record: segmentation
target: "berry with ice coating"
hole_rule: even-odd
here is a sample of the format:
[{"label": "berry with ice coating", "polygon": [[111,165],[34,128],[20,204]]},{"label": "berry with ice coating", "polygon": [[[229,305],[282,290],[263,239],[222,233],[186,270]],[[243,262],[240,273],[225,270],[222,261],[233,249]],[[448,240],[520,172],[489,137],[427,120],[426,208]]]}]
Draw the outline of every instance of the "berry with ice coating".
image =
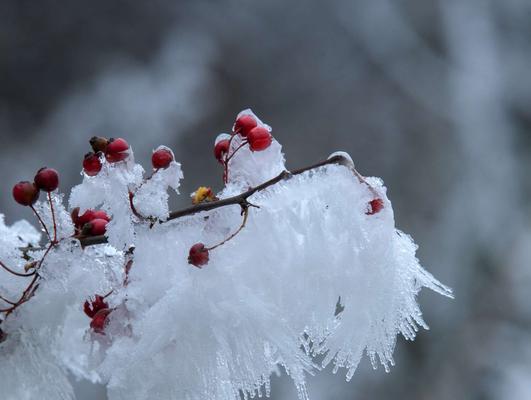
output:
[{"label": "berry with ice coating", "polygon": [[41,190],[48,192],[54,191],[58,187],[59,183],[59,177],[57,171],[54,169],[46,167],[42,167],[44,168],[39,169],[34,179],[35,185]]},{"label": "berry with ice coating", "polygon": [[129,146],[126,140],[122,138],[111,138],[106,148],[105,155],[108,162],[113,163],[118,162],[124,160],[129,156],[128,152]]},{"label": "berry with ice coating", "polygon": [[209,259],[209,250],[205,247],[203,243],[196,243],[190,248],[188,260],[189,264],[191,264],[199,268],[208,263]]},{"label": "berry with ice coating", "polygon": [[257,126],[257,121],[252,115],[248,114],[244,114],[237,118],[234,125],[233,130],[234,133],[238,133],[245,138],[251,130]]},{"label": "berry with ice coating", "polygon": [[103,235],[106,231],[106,226],[108,222],[107,220],[101,218],[97,218],[92,220],[87,224],[90,226],[90,234],[95,236],[99,235]]},{"label": "berry with ice coating", "polygon": [[108,304],[105,302],[104,297],[99,295],[95,295],[95,298],[89,302],[87,299],[84,304],[83,309],[85,313],[89,318],[93,318],[100,310],[109,308]]},{"label": "berry with ice coating", "polygon": [[91,153],[87,153],[84,157],[83,164],[83,169],[85,173],[89,176],[94,176],[98,174],[101,170],[102,166],[100,158],[97,153],[89,152]]},{"label": "berry with ice coating", "polygon": [[266,128],[261,126],[257,126],[249,132],[247,137],[251,151],[260,151],[264,150],[270,146],[272,141],[272,137],[270,133]]},{"label": "berry with ice coating", "polygon": [[37,186],[33,183],[26,181],[22,181],[14,185],[12,192],[14,198],[16,202],[24,206],[30,206],[34,204],[37,200],[39,196],[39,190]]},{"label": "berry with ice coating", "polygon": [[104,334],[105,327],[107,326],[109,321],[108,317],[112,310],[108,308],[106,308],[99,310],[93,317],[91,323],[90,321],[90,326],[95,332],[100,334]]},{"label": "berry with ice coating", "polygon": [[161,148],[157,150],[152,154],[152,165],[154,169],[163,169],[167,168],[174,159],[174,157],[172,153],[169,149],[163,148]]},{"label": "berry with ice coating", "polygon": [[224,139],[219,141],[215,144],[214,151],[215,158],[219,161],[217,162],[223,163],[223,158],[225,155],[229,150],[230,143],[228,139]]},{"label": "berry with ice coating", "polygon": [[369,202],[369,208],[367,212],[365,213],[368,215],[373,215],[379,212],[384,208],[384,204],[382,199],[381,198],[377,198],[372,200]]}]

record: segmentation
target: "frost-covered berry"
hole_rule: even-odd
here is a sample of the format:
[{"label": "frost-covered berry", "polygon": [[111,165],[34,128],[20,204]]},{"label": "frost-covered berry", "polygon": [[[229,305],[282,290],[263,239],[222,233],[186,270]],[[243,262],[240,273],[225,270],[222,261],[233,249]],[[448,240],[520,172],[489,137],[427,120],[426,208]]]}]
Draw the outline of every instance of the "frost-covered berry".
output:
[{"label": "frost-covered berry", "polygon": [[108,144],[109,142],[107,138],[103,137],[93,136],[89,141],[90,144],[95,153],[101,152],[105,152]]},{"label": "frost-covered berry", "polygon": [[199,268],[208,263],[209,259],[209,250],[205,247],[203,243],[196,243],[190,248],[188,260],[189,264],[191,264]]},{"label": "frost-covered berry", "polygon": [[252,115],[248,114],[244,114],[237,118],[234,125],[233,130],[234,133],[238,133],[245,138],[251,130],[257,126],[257,121]]},{"label": "frost-covered berry", "polygon": [[219,141],[215,144],[214,151],[215,158],[219,161],[217,162],[223,163],[223,158],[225,155],[229,150],[230,143],[228,139],[224,139]]},{"label": "frost-covered berry", "polygon": [[261,126],[257,126],[248,133],[247,137],[251,151],[260,151],[264,150],[269,147],[272,141],[272,137],[270,133],[266,128]]},{"label": "frost-covered berry", "polygon": [[126,140],[122,138],[111,138],[106,148],[105,155],[108,162],[113,163],[118,162],[124,160],[129,156],[128,152],[129,146]]},{"label": "frost-covered berry", "polygon": [[369,202],[369,208],[367,212],[365,213],[368,215],[373,215],[379,212],[383,209],[384,205],[383,201],[381,198],[377,198],[372,200]]},{"label": "frost-covered berry", "polygon": [[169,149],[161,148],[157,150],[152,154],[152,165],[154,169],[167,168],[174,159],[174,157],[172,153]]},{"label": "frost-covered berry", "polygon": [[87,299],[84,304],[83,309],[85,313],[89,318],[93,318],[100,310],[109,308],[108,304],[105,302],[104,297],[99,295],[95,295],[95,298],[89,302]]},{"label": "frost-covered berry", "polygon": [[14,185],[12,192],[14,198],[16,202],[24,206],[30,206],[34,204],[37,200],[39,196],[39,190],[37,186],[33,183],[26,181],[22,181]]},{"label": "frost-covered berry", "polygon": [[107,326],[109,321],[108,317],[112,310],[108,308],[106,308],[98,311],[93,317],[90,323],[90,327],[97,333],[104,334],[105,327]]},{"label": "frost-covered berry", "polygon": [[91,152],[89,153],[88,153],[84,156],[83,165],[84,172],[89,176],[93,176],[97,175],[100,171],[102,167],[101,161],[98,155],[92,152]]},{"label": "frost-covered berry", "polygon": [[54,191],[58,187],[59,183],[59,176],[56,170],[51,168],[44,167],[40,168],[35,176],[34,181],[37,187],[41,190],[48,192]]},{"label": "frost-covered berry", "polygon": [[101,218],[97,218],[92,220],[87,224],[90,226],[90,231],[89,229],[90,234],[95,236],[98,235],[103,235],[106,231],[106,226],[108,222],[107,220]]}]

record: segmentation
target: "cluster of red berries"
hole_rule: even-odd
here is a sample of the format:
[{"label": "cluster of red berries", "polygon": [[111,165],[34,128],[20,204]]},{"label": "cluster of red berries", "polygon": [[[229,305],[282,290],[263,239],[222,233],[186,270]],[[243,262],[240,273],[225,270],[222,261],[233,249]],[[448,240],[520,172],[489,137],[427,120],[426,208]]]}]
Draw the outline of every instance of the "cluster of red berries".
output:
[{"label": "cluster of red berries", "polygon": [[21,181],[14,185],[12,192],[14,198],[16,202],[24,206],[32,206],[38,199],[41,190],[49,193],[57,189],[59,182],[59,176],[56,170],[48,167],[43,167],[37,171],[33,182],[25,181]]},{"label": "cluster of red berries", "polygon": [[96,294],[94,300],[89,301],[85,301],[83,309],[86,315],[91,319],[90,326],[96,333],[103,334],[106,326],[108,323],[108,316],[113,311],[109,307],[108,303],[105,301],[105,297]]},{"label": "cluster of red berries", "polygon": [[93,151],[86,154],[83,161],[83,169],[86,174],[90,176],[94,176],[98,174],[102,167],[102,161],[103,155],[108,163],[114,163],[125,160],[129,155],[129,145],[125,139],[121,138],[109,138],[93,136],[89,141]]},{"label": "cluster of red berries", "polygon": [[102,210],[95,210],[89,209],[79,216],[79,207],[77,207],[72,210],[71,215],[72,221],[74,224],[76,230],[76,234],[80,234],[84,236],[90,236],[103,235],[106,231],[106,226],[110,219],[106,212]]},{"label": "cluster of red berries", "polygon": [[[268,148],[272,142],[272,136],[268,128],[260,124],[254,116],[250,114],[243,114],[238,116],[233,127],[232,134],[233,136],[239,134],[248,144],[251,151],[262,151]],[[222,164],[226,162],[225,158],[229,152],[231,139],[224,139],[219,141],[215,144],[214,151],[215,158]]]}]

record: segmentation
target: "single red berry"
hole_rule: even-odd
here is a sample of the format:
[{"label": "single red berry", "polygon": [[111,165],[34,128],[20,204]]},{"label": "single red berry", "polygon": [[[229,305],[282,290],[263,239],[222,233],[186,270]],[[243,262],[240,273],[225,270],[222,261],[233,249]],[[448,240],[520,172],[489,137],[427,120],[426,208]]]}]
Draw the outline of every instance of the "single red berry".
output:
[{"label": "single red berry", "polygon": [[224,139],[219,141],[215,144],[214,151],[215,158],[221,163],[223,163],[223,158],[225,155],[229,150],[230,143],[228,139]]},{"label": "single red berry", "polygon": [[107,138],[103,137],[101,137],[93,136],[89,141],[90,144],[95,153],[100,152],[105,152],[108,144],[109,142]]},{"label": "single red berry", "polygon": [[257,121],[252,115],[248,114],[244,114],[237,118],[234,125],[233,130],[234,133],[238,133],[245,138],[251,130],[257,126]]},{"label": "single red berry", "polygon": [[152,165],[154,169],[167,168],[174,159],[172,152],[170,150],[163,148],[161,148],[152,153]]},{"label": "single red berry", "polygon": [[90,234],[95,236],[98,235],[103,235],[106,231],[106,226],[108,223],[108,221],[104,219],[98,218],[91,220],[88,224],[90,227]]},{"label": "single red berry", "polygon": [[253,129],[249,132],[247,137],[251,151],[260,151],[264,150],[270,146],[272,141],[272,137],[269,131],[265,127],[259,126]]},{"label": "single red berry", "polygon": [[99,295],[95,295],[95,299],[90,301],[85,301],[83,308],[85,313],[89,318],[93,318],[97,312],[98,312],[103,309],[107,309],[109,308],[108,304],[104,301],[104,297]]},{"label": "single red berry", "polygon": [[59,176],[56,170],[51,168],[44,167],[39,169],[34,179],[36,186],[41,190],[48,192],[54,191],[58,187],[59,183]]},{"label": "single red berry", "polygon": [[365,213],[368,215],[373,215],[379,212],[384,208],[384,204],[382,199],[381,198],[377,198],[372,200],[369,202],[369,210]]},{"label": "single red berry", "polygon": [[199,268],[208,263],[209,259],[209,250],[205,247],[203,243],[196,243],[190,248],[188,260],[189,264],[191,264]]},{"label": "single red berry", "polygon": [[106,308],[98,311],[93,317],[90,323],[90,327],[97,333],[104,334],[105,327],[108,325],[109,321],[108,317],[112,310],[108,308]]},{"label": "single red berry", "polygon": [[122,138],[110,138],[106,148],[105,155],[108,162],[113,163],[120,161],[125,160],[129,155],[127,151],[129,148],[127,141]]},{"label": "single red berry", "polygon": [[98,154],[96,154],[91,152],[89,153],[88,153],[84,156],[83,165],[84,172],[89,176],[93,176],[97,175],[100,171],[102,167],[101,161]]},{"label": "single red berry", "polygon": [[37,200],[39,196],[39,188],[33,183],[26,181],[22,181],[14,185],[12,192],[14,198],[16,202],[22,205],[26,206],[30,206],[34,204]]}]

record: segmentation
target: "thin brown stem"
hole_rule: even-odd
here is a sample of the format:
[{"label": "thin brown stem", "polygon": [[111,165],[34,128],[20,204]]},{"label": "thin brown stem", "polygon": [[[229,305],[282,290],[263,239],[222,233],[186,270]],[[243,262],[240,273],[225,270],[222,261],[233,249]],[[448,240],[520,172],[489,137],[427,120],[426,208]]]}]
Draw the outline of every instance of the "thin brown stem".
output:
[{"label": "thin brown stem", "polygon": [[55,213],[51,196],[51,192],[48,192],[48,199],[50,206],[53,224],[54,238],[53,242],[56,243],[57,241],[57,227]]},{"label": "thin brown stem", "polygon": [[216,249],[216,248],[221,246],[229,241],[239,234],[241,230],[245,227],[248,217],[249,212],[248,207],[243,208],[243,219],[241,224],[237,230],[232,234],[221,242],[213,246],[206,248],[210,251]]},{"label": "thin brown stem", "polygon": [[40,216],[36,210],[33,206],[34,205],[30,205],[30,207],[38,219],[40,223],[47,235],[50,242],[52,241],[51,235],[50,234],[45,224]]},{"label": "thin brown stem", "polygon": [[35,271],[31,273],[20,273],[13,270],[6,265],[1,261],[0,262],[0,266],[10,273],[17,276],[22,277],[26,277],[33,276],[35,273]]}]

